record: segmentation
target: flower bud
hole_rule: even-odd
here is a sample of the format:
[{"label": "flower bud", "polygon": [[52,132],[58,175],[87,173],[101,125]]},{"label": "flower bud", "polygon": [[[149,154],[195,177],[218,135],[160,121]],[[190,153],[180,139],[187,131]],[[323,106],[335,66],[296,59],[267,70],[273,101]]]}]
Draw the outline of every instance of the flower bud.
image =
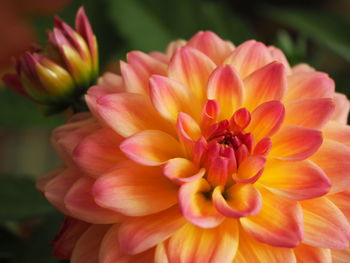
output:
[{"label": "flower bud", "polygon": [[94,84],[98,76],[98,57],[97,42],[83,8],[79,8],[76,18],[76,31],[58,17],[56,17],[54,23],[54,29],[48,33],[49,40],[44,52],[27,52],[22,56],[14,60],[14,64],[16,69],[16,74],[6,74],[3,79],[7,86],[20,94],[28,97],[39,104],[45,105],[54,110],[62,110],[79,101],[81,97],[88,87]]}]

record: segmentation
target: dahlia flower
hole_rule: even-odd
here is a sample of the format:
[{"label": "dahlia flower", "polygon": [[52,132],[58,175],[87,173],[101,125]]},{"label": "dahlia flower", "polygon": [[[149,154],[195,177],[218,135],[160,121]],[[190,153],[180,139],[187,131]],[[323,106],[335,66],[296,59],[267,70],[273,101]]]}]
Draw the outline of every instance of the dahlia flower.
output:
[{"label": "dahlia flower", "polygon": [[53,132],[52,143],[64,162],[63,166],[43,177],[38,183],[38,187],[49,201],[67,216],[62,230],[54,242],[54,255],[60,258],[70,258],[72,263],[115,263],[119,262],[142,263],[290,263],[294,262],[341,263],[350,262],[349,241],[350,237],[350,127],[346,124],[350,104],[345,96],[335,92],[333,79],[303,63],[292,68],[280,49],[251,40],[236,47],[230,42],[224,41],[212,32],[197,32],[189,41],[177,41],[170,44],[165,53],[155,52],[148,54],[138,51],[128,53],[126,62],[120,61],[121,75],[107,73],[100,78],[98,84],[87,91],[86,100],[91,112],[76,115],[70,121]]},{"label": "dahlia flower", "polygon": [[85,92],[87,88],[95,82],[98,76],[98,58],[97,43],[90,24],[86,16],[84,9],[80,8],[76,17],[76,30],[74,30],[67,24],[59,18],[55,16],[55,26],[52,32],[48,32],[49,40],[45,52],[27,52],[20,57],[14,60],[16,70],[16,74],[6,74],[3,79],[6,85],[13,90],[31,99],[35,102],[42,105],[48,105],[55,108],[63,109],[76,100]]}]

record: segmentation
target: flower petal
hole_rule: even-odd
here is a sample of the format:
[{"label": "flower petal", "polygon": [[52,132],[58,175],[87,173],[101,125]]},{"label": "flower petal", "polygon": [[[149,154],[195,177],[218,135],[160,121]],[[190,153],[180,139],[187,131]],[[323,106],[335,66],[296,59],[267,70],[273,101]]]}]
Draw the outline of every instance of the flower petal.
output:
[{"label": "flower petal", "polygon": [[223,64],[228,64],[234,67],[239,73],[242,78],[243,79],[250,74],[265,65],[272,61],[271,55],[267,48],[264,44],[260,42],[256,42],[255,40],[249,40],[236,47],[232,52],[227,58]]},{"label": "flower petal", "polygon": [[101,243],[101,247],[99,252],[99,256],[98,260],[94,262],[105,263],[114,263],[118,262],[123,263],[141,263],[152,262],[154,258],[155,254],[155,250],[151,249],[136,255],[131,255],[125,254],[120,250],[119,235],[119,230],[120,224],[116,224],[111,227],[105,235]]},{"label": "flower petal", "polygon": [[332,250],[332,263],[347,263],[349,262],[350,254],[350,248],[342,250]]},{"label": "flower petal", "polygon": [[261,188],[260,189],[263,199],[262,207],[259,214],[246,217],[240,219],[243,229],[260,242],[279,247],[295,247],[302,240],[303,234],[303,217],[301,208],[296,201],[289,200],[274,194]]},{"label": "flower petal", "polygon": [[119,238],[120,248],[124,253],[129,254],[137,254],[142,252],[152,247],[165,240],[184,225],[186,221],[182,216],[177,206],[175,206],[159,213],[143,217],[138,217],[130,219],[121,225],[119,231]]},{"label": "flower petal", "polygon": [[292,249],[288,248],[284,248],[271,246],[258,242],[242,229],[240,229],[239,238],[239,246],[235,257],[232,263],[256,263],[260,262],[273,263],[297,263],[296,259]]},{"label": "flower petal", "polygon": [[95,224],[107,224],[119,222],[123,218],[120,214],[111,210],[100,207],[94,200],[92,194],[92,188],[94,180],[88,177],[82,177],[76,181],[69,190],[64,199],[66,207],[72,216],[78,219]]},{"label": "flower petal", "polygon": [[64,199],[71,186],[79,179],[80,171],[74,168],[66,168],[66,169],[58,171],[57,170],[58,174],[45,185],[44,190],[44,194],[47,200],[59,210],[64,213],[68,215],[70,214],[65,205]]},{"label": "flower petal", "polygon": [[211,100],[216,100],[220,106],[220,119],[229,119],[232,115],[242,104],[244,94],[243,93],[243,83],[240,77],[236,71],[232,66],[228,65],[224,65],[216,68],[215,70],[210,76],[208,83],[207,98]]},{"label": "flower petal", "polygon": [[324,126],[323,133],[325,138],[333,140],[344,144],[348,146],[350,146],[350,126],[345,124],[333,121],[329,121],[325,127]]},{"label": "flower petal", "polygon": [[188,224],[184,226],[171,237],[166,243],[165,248],[170,262],[183,263],[231,263],[236,253],[238,242],[238,229],[236,221],[229,220],[216,228],[212,229],[204,229]]},{"label": "flower petal", "polygon": [[80,262],[89,263],[94,263],[98,262],[99,253],[98,253],[103,237],[110,227],[109,225],[92,225],[81,237],[78,241],[73,251],[71,259],[71,263],[82,263]]},{"label": "flower petal", "polygon": [[175,204],[177,201],[177,187],[166,178],[161,175],[161,167],[153,167],[141,166],[132,162],[127,163],[121,164],[121,167],[115,169],[99,178],[94,185],[93,192],[95,200],[100,206],[131,216],[142,216],[159,212],[168,208]]},{"label": "flower petal", "polygon": [[162,129],[169,130],[169,124],[165,123],[154,108],[147,97],[139,94],[127,93],[118,93],[104,96],[97,100],[96,110],[98,113],[100,118],[109,126],[119,134],[124,137],[130,136],[142,130],[149,129]]},{"label": "flower petal", "polygon": [[129,53],[128,52],[127,57],[128,63],[121,62],[121,72],[125,86],[127,91],[133,93],[148,94],[148,83],[149,77],[153,74],[166,75],[166,64],[162,63],[160,60],[156,59],[149,55],[139,51],[133,51]]},{"label": "flower petal", "polygon": [[332,193],[340,192],[350,187],[350,147],[338,142],[330,140],[325,140],[319,150],[310,159],[320,167],[326,173],[332,184],[330,191]]},{"label": "flower petal", "polygon": [[51,243],[54,247],[53,254],[55,258],[66,259],[70,259],[74,248],[78,240],[91,225],[87,223],[70,217],[66,217],[60,231],[56,236],[54,241]]},{"label": "flower petal", "polygon": [[296,72],[288,77],[288,88],[285,95],[284,100],[287,101],[292,99],[309,98],[333,98],[334,94],[334,81],[330,78],[329,78],[327,74],[321,72],[311,71],[302,71],[300,72]]},{"label": "flower petal", "polygon": [[194,164],[194,163],[184,158],[173,158],[175,159],[171,159],[164,165],[163,174],[163,175],[175,183],[180,184],[181,186],[181,184],[194,181],[204,176],[205,172],[205,168],[198,169]]},{"label": "flower petal", "polygon": [[122,139],[123,138],[109,128],[103,128],[99,130],[83,139],[75,149],[73,153],[73,158],[76,164],[81,170],[94,177],[96,177],[102,174],[108,170],[120,161],[125,160],[125,157],[122,153],[119,148],[119,144]]},{"label": "flower petal", "polygon": [[122,152],[126,155],[132,160],[138,163],[145,165],[156,166],[161,164],[167,161],[172,158],[179,157],[183,156],[181,146],[177,140],[168,134],[164,132],[157,130],[146,130],[138,133],[126,139],[120,144],[120,148]]},{"label": "flower petal", "polygon": [[218,186],[214,189],[212,198],[214,205],[218,211],[226,217],[235,218],[257,214],[260,210],[262,205],[262,199],[260,194],[258,190],[251,184],[235,184],[223,192],[222,187]]},{"label": "flower petal", "polygon": [[211,59],[201,52],[191,47],[186,46],[176,50],[170,62],[168,70],[168,76],[183,83],[186,86],[192,91],[195,97],[194,99],[199,101],[199,104],[203,102],[204,97],[209,76],[215,67],[214,63]]},{"label": "flower petal", "polygon": [[292,73],[291,68],[286,57],[281,49],[277,48],[274,46],[268,46],[268,49],[271,55],[272,59],[277,61],[283,64],[286,70],[287,74],[291,74]]},{"label": "flower petal", "polygon": [[236,179],[234,175],[235,180],[239,182],[246,183],[254,183],[260,176],[263,170],[266,159],[265,157],[256,155],[256,156],[252,155],[248,157],[242,162],[241,162],[238,168]]},{"label": "flower petal", "polygon": [[281,100],[284,95],[287,85],[286,73],[283,64],[277,62],[273,62],[257,70],[251,74],[244,80],[244,84],[246,91],[246,98],[244,104],[247,109],[251,111],[261,104],[268,101],[275,100]]},{"label": "flower petal", "polygon": [[329,200],[325,198],[320,198],[316,199],[299,202],[301,203],[303,209],[304,219],[304,238],[303,243],[312,246],[335,249],[344,249],[348,247],[350,238],[350,225],[342,212]]},{"label": "flower petal", "polygon": [[195,105],[195,101],[191,100],[192,97],[189,89],[181,83],[175,80],[161,76],[157,75],[153,75],[150,79],[150,94],[152,102],[154,106],[161,115],[165,118],[173,122],[173,124],[177,120],[179,112],[186,112],[191,114],[197,107],[197,115],[199,115],[199,105]]},{"label": "flower petal", "polygon": [[205,179],[199,179],[196,181],[190,182],[182,185],[179,191],[179,203],[183,216],[189,220],[193,224],[198,226],[202,228],[212,228],[217,226],[225,219],[215,208],[211,200],[210,193],[210,186]]},{"label": "flower petal", "polygon": [[310,246],[303,244],[301,244],[293,250],[296,256],[297,260],[298,263],[332,263],[332,259],[331,250],[317,247]]},{"label": "flower petal", "polygon": [[210,58],[218,65],[222,63],[223,61],[233,49],[233,44],[229,42],[223,40],[214,33],[210,31],[199,31],[188,41],[187,46],[189,46],[197,49],[205,54]]},{"label": "flower petal", "polygon": [[327,196],[327,200],[328,199],[334,203],[342,212],[348,220],[349,222],[350,220],[350,201],[349,203],[350,197],[350,189],[348,189],[346,190],[335,194],[329,195]]},{"label": "flower petal", "polygon": [[272,192],[290,199],[297,200],[303,200],[310,199],[322,196],[328,193],[331,185],[330,181],[322,169],[310,161],[306,160],[298,162],[292,162],[274,159],[267,161],[263,175],[259,178],[259,182],[268,188]]},{"label": "flower petal", "polygon": [[303,127],[301,126],[288,125],[283,127],[277,134],[272,137],[272,144],[273,146],[269,155],[283,160],[294,161],[298,161],[306,159],[314,154],[318,150],[321,145],[323,140],[321,132],[317,130]]},{"label": "flower petal", "polygon": [[[87,118],[85,118],[86,116],[79,115],[74,117],[77,118],[70,121],[66,124],[59,127],[53,130],[52,136],[51,138],[51,142],[59,156],[66,164],[70,165],[74,165],[74,163],[71,156],[73,151],[79,142],[85,137],[101,127],[96,122],[89,114]],[[81,117],[83,117],[82,119],[78,119]]]},{"label": "flower petal", "polygon": [[345,124],[347,123],[350,109],[350,103],[346,95],[338,93],[335,93],[334,98],[335,106],[335,111],[332,119],[335,121]]},{"label": "flower petal", "polygon": [[176,124],[178,137],[182,145],[184,150],[187,154],[188,156],[192,156],[194,152],[195,148],[195,143],[201,136],[202,135],[200,126],[198,124],[191,116],[185,113],[181,112],[180,112],[178,116],[177,125]]},{"label": "flower petal", "polygon": [[245,131],[252,133],[254,137],[256,143],[262,139],[266,137],[270,137],[278,131],[282,124],[284,120],[285,112],[283,104],[278,101],[270,101],[262,104],[257,107],[252,113],[251,117],[251,121]]},{"label": "flower petal", "polygon": [[304,98],[300,99],[291,100],[285,103],[286,113],[286,117],[284,125],[298,125],[310,128],[320,129],[332,118],[334,111],[335,107],[332,99],[328,98]]}]

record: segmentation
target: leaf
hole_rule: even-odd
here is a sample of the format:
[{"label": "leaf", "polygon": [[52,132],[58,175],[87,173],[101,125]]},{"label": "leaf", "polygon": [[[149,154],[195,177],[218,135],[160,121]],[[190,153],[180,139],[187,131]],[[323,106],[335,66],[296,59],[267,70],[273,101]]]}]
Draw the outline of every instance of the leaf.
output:
[{"label": "leaf", "polygon": [[132,0],[125,1],[123,0],[105,0],[109,5],[108,14],[111,21],[115,27],[129,44],[131,49],[138,49],[147,52],[157,50],[163,50],[167,44],[169,42],[173,39],[173,35],[171,33],[157,17],[148,9],[146,5],[142,4],[142,1]]},{"label": "leaf", "polygon": [[34,180],[29,178],[23,177],[8,176],[0,175],[0,221],[9,220],[15,220],[19,219],[32,218],[50,213],[55,210],[36,189]]},{"label": "leaf", "polygon": [[350,23],[343,19],[328,12],[326,13],[319,10],[309,10],[287,9],[271,7],[263,9],[263,13],[272,19],[288,26],[310,38],[314,41],[327,47],[345,59],[350,61]]}]

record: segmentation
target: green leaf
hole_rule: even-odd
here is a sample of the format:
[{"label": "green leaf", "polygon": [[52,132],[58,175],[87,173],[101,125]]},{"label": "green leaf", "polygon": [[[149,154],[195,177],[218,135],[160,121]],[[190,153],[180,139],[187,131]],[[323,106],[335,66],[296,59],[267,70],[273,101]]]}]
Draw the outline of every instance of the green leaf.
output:
[{"label": "green leaf", "polygon": [[263,10],[265,14],[274,20],[286,25],[303,34],[314,41],[329,48],[342,57],[350,62],[350,23],[340,17],[327,12],[323,12],[319,10],[309,10],[287,9],[276,8],[274,7],[270,7]]},{"label": "green leaf", "polygon": [[126,1],[122,0],[106,0],[109,5],[108,15],[112,23],[129,44],[131,49],[139,49],[147,52],[157,50],[163,50],[169,41],[173,40],[173,36],[163,23],[154,15],[150,9],[140,1],[134,0],[130,0]]},{"label": "green leaf", "polygon": [[32,218],[50,213],[55,210],[36,189],[35,186],[35,181],[30,178],[24,177],[8,176],[0,175],[0,221],[9,220],[15,220],[19,219]]}]

